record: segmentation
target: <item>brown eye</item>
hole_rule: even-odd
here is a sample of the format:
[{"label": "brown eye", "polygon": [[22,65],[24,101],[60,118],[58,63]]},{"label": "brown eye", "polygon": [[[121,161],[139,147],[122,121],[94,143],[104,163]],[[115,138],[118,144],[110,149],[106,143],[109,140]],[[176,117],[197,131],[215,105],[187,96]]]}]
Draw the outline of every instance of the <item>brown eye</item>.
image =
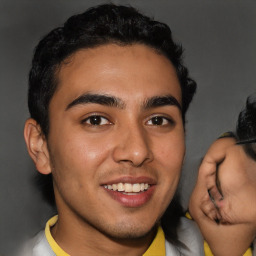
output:
[{"label": "brown eye", "polygon": [[92,115],[94,116],[91,116],[85,119],[83,122],[84,123],[89,124],[87,125],[98,126],[103,125],[110,124],[110,121],[107,119],[101,116],[97,115]]},{"label": "brown eye", "polygon": [[172,121],[171,120],[161,116],[157,116],[153,117],[149,120],[147,122],[148,125],[156,126],[160,126],[165,125],[172,123]]},{"label": "brown eye", "polygon": [[152,119],[152,125],[162,125],[164,120],[163,119],[162,117],[155,117],[153,118]]}]

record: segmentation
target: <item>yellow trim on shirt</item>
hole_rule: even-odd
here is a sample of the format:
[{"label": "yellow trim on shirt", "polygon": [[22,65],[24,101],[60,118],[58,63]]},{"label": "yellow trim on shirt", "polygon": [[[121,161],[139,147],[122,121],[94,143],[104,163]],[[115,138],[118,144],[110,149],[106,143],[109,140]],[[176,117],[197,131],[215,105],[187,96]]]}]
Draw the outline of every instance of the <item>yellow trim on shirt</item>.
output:
[{"label": "yellow trim on shirt", "polygon": [[143,255],[144,256],[164,256],[166,255],[165,250],[165,236],[163,231],[161,227],[159,225],[158,230],[156,236],[148,249]]},{"label": "yellow trim on shirt", "polygon": [[52,236],[50,230],[51,227],[55,225],[58,219],[58,217],[57,215],[53,217],[46,223],[45,232],[45,234],[48,242],[51,248],[56,255],[57,256],[71,256],[68,254],[63,250],[60,247],[56,242]]},{"label": "yellow trim on shirt", "polygon": [[[165,250],[165,236],[163,231],[161,227],[159,225],[158,230],[156,236],[148,249],[143,255],[144,256],[164,256],[166,255]],[[55,225],[58,219],[57,215],[48,220],[46,224],[45,231],[46,238],[51,248],[56,255],[57,256],[71,256],[68,254],[62,249],[60,247],[56,242],[52,236],[50,230],[51,227]]]},{"label": "yellow trim on shirt", "polygon": [[250,247],[245,253],[243,256],[252,256],[252,249]]}]

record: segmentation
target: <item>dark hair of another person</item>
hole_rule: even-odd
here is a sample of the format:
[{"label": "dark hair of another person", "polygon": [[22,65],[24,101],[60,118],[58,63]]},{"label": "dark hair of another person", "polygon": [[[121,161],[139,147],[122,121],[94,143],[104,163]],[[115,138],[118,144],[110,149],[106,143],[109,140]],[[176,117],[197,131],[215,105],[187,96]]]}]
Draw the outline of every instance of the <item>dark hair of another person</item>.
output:
[{"label": "dark hair of another person", "polygon": [[246,106],[244,110],[239,114],[239,116],[237,124],[236,133],[238,141],[238,144],[242,144],[248,156],[249,156],[256,161],[256,94],[254,94],[247,98]]},{"label": "dark hair of another person", "polygon": [[[171,30],[167,25],[156,21],[140,13],[132,7],[118,6],[111,4],[106,4],[91,8],[81,14],[72,16],[65,22],[64,26],[54,29],[40,41],[35,50],[32,66],[29,76],[29,83],[28,104],[31,117],[37,121],[41,128],[46,138],[50,129],[49,116],[49,103],[55,92],[58,85],[58,72],[61,66],[65,64],[66,59],[79,50],[86,49],[108,44],[116,44],[120,46],[128,46],[134,44],[140,44],[148,46],[160,54],[164,55],[175,67],[181,88],[182,96],[182,116],[184,124],[185,122],[185,114],[193,97],[196,90],[196,83],[189,77],[187,68],[183,64],[182,59],[183,49],[181,45],[177,44],[173,41]],[[176,231],[179,219],[183,212],[178,200],[175,198],[171,203],[162,219],[162,226],[166,235],[166,238],[175,244],[179,244]],[[41,187],[45,199],[55,206],[51,175],[46,176],[38,174],[36,183]]]},{"label": "dark hair of another person", "polygon": [[150,47],[168,58],[175,67],[180,84],[182,93],[182,116],[184,121],[186,112],[196,90],[196,84],[188,75],[188,70],[182,63],[182,47],[173,41],[170,28],[165,24],[161,23],[141,14],[135,9],[131,7],[122,6],[118,6],[111,4],[106,4],[95,7],[89,9],[84,13],[72,16],[66,21],[63,27],[59,27],[53,30],[42,39],[36,47],[29,76],[29,82],[28,105],[31,117],[37,121],[46,137],[50,127],[48,115],[49,103],[58,85],[58,69],[63,65],[65,60],[77,51],[81,49],[91,48],[112,43],[117,45],[124,46],[135,44],[142,44]]}]

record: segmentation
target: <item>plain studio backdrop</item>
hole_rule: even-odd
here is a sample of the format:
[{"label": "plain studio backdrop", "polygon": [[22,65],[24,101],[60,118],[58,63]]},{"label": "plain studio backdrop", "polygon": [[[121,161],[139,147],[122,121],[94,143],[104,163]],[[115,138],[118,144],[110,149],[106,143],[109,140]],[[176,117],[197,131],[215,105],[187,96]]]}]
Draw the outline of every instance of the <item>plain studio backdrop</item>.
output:
[{"label": "plain studio backdrop", "polygon": [[[186,134],[187,151],[180,188],[184,207],[186,207],[188,200],[196,179],[198,164],[212,141],[216,139],[223,131],[234,130],[238,113],[244,106],[246,97],[256,91],[256,0],[248,0],[135,0],[119,1],[111,1],[117,4],[129,4],[136,7],[146,14],[168,24],[171,28],[175,39],[183,44],[185,49],[184,60],[189,69],[191,77],[197,81],[198,89],[187,115]],[[42,1],[22,0],[0,0],[0,101],[1,107],[0,148],[0,254],[6,254],[14,248],[24,239],[31,236],[44,227],[46,221],[54,212],[42,198],[38,188],[34,184],[35,169],[27,153],[23,137],[23,128],[25,120],[29,117],[27,106],[27,91],[28,75],[34,47],[43,36],[54,28],[61,25],[71,15],[81,12],[90,7],[107,1],[85,0],[76,1],[64,0],[46,0]]]}]

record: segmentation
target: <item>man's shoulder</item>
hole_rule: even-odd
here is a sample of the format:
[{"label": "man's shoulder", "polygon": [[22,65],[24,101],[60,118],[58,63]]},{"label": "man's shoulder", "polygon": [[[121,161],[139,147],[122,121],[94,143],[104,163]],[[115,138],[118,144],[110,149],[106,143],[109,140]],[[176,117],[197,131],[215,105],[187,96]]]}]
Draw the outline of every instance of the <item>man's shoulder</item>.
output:
[{"label": "man's shoulder", "polygon": [[40,231],[38,234],[31,239],[26,242],[17,256],[55,256],[55,255],[50,246],[46,238],[45,233],[44,231]]},{"label": "man's shoulder", "polygon": [[179,225],[177,231],[178,238],[179,242],[181,242],[182,245],[174,249],[172,245],[167,241],[166,242],[166,256],[173,255],[175,255],[173,250],[177,250],[179,253],[176,255],[191,256],[204,256],[204,246],[203,248],[204,241],[199,229],[196,223],[195,222],[184,217],[182,217]]}]

